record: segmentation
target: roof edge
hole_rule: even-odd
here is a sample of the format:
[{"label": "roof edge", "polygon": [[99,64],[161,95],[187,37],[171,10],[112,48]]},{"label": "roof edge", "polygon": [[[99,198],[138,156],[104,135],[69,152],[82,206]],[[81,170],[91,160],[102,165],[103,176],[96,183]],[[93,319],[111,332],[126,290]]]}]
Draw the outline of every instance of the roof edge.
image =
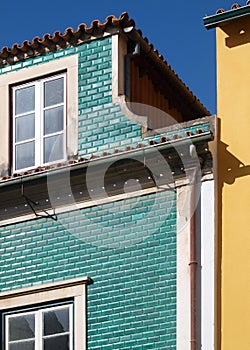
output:
[{"label": "roof edge", "polygon": [[123,150],[115,150],[113,154],[108,153],[102,156],[93,156],[89,159],[79,160],[78,162],[65,164],[60,167],[42,170],[39,172],[33,172],[26,174],[18,174],[13,177],[9,177],[3,180],[0,179],[0,188],[15,185],[17,184],[20,185],[33,180],[36,179],[46,178],[48,176],[58,174],[64,172],[72,171],[81,169],[90,165],[97,164],[102,164],[108,162],[112,159],[113,161],[126,158],[130,155],[141,153],[152,152],[156,149],[160,151],[171,148],[174,148],[184,144],[196,144],[200,142],[211,142],[214,138],[214,131],[212,130],[206,131],[202,129],[197,128],[196,133],[191,135],[189,134],[181,137],[177,134],[173,135],[172,139],[162,135],[161,139],[159,143],[153,142],[148,141],[147,145],[140,143],[134,148],[131,148]]},{"label": "roof edge", "polygon": [[12,48],[4,47],[0,51],[0,68],[17,63],[17,62],[38,56],[42,56],[50,52],[55,52],[58,50],[74,46],[97,39],[118,34],[123,31],[127,36],[140,43],[144,51],[154,64],[156,64],[160,69],[180,91],[186,102],[190,106],[200,115],[212,115],[209,111],[185,84],[175,72],[164,58],[149,42],[147,38],[142,36],[142,30],[134,28],[136,25],[134,20],[130,18],[127,12],[123,12],[118,18],[112,15],[107,17],[103,24],[98,20],[93,20],[89,28],[84,24],[80,24],[76,30],[70,27],[66,29],[64,33],[57,31],[53,35],[46,34],[41,38],[37,37],[33,38],[32,42],[24,41],[22,45],[14,44]]},{"label": "roof edge", "polygon": [[119,18],[112,15],[107,17],[104,23],[102,23],[98,20],[93,20],[89,28],[84,23],[80,24],[76,30],[70,27],[66,29],[64,33],[57,31],[52,35],[46,33],[43,38],[35,37],[33,38],[32,42],[26,40],[20,45],[16,43],[10,48],[6,46],[0,49],[0,69],[8,65],[12,65],[20,61],[21,61],[38,56],[42,56],[49,52],[56,52],[57,50],[79,45],[83,43],[102,38],[108,35],[113,35],[118,33],[122,28],[135,26],[134,20],[130,18],[127,12],[123,12]]},{"label": "roof edge", "polygon": [[223,12],[216,13],[216,14],[211,16],[207,16],[203,18],[204,25],[206,29],[211,29],[221,25],[231,20],[237,19],[245,16],[250,15],[250,5],[245,5],[247,6],[236,8],[234,8],[230,10]]},{"label": "roof edge", "polygon": [[129,31],[123,30],[127,36],[131,38],[134,42],[139,42],[143,50],[149,58],[153,61],[156,66],[159,66],[169,80],[182,91],[183,96],[186,100],[189,105],[195,106],[200,115],[210,116],[211,114],[210,112],[193,93],[175,72],[164,58],[163,56],[159,54],[158,50],[155,50],[153,45],[148,43],[147,38],[143,38],[141,31],[131,27]]}]

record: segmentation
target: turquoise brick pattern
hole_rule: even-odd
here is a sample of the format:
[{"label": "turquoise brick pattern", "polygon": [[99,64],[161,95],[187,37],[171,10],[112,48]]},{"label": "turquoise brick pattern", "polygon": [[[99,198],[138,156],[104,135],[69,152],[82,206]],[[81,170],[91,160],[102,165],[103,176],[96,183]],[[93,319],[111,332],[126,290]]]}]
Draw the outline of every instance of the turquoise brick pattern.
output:
[{"label": "turquoise brick pattern", "polygon": [[[1,259],[0,282],[0,291],[4,291],[76,277],[89,276],[94,280],[94,284],[89,287],[88,314],[89,334],[89,350],[128,349],[134,350],[155,349],[159,350],[176,349],[176,204],[175,192],[166,191],[159,197],[153,194],[129,200],[117,202],[66,213],[60,215],[57,223],[49,219],[40,219],[21,223],[0,228],[0,253]],[[0,75],[74,54],[78,54],[79,60],[78,92],[79,110],[79,157],[100,154],[104,151],[112,152],[116,148],[124,149],[128,145],[136,146],[137,143],[148,141],[141,138],[141,126],[128,120],[122,113],[119,106],[112,104],[111,63],[111,36],[27,60],[0,69]]]},{"label": "turquoise brick pattern", "polygon": [[[100,155],[104,152],[112,152],[116,149],[125,149],[127,145],[135,147],[139,143],[146,143],[152,139],[159,141],[162,135],[142,138],[141,133],[141,125],[130,120],[122,113],[119,104],[112,104],[112,54],[111,49],[112,45],[112,37],[110,36],[103,39],[94,40],[75,47],[66,48],[55,52],[29,59],[15,64],[0,68],[0,75],[26,68],[31,66],[38,65],[67,56],[74,54],[78,54],[79,69],[78,80],[78,106],[79,110],[78,133],[79,146],[78,149],[78,156],[81,157],[89,156],[93,154]],[[186,131],[191,131],[195,134],[197,126],[167,133],[163,133],[170,138],[177,133],[183,137]],[[199,125],[199,128],[209,132],[209,123]]]},{"label": "turquoise brick pattern", "polygon": [[103,40],[93,41],[82,47],[82,51],[79,54],[79,156],[87,156],[93,154],[100,154],[105,151],[112,152],[117,148],[123,148],[128,145],[135,144],[142,140],[141,135],[141,125],[132,122],[121,113],[120,106],[112,104],[112,66],[111,39],[110,37]]},{"label": "turquoise brick pattern", "polygon": [[[153,194],[126,201],[127,210],[124,210],[124,202],[120,201],[71,212],[59,215],[58,222],[48,219],[40,219],[0,228],[0,254],[1,258],[0,291],[5,291],[45,283],[88,275],[94,280],[94,284],[88,287],[88,303],[89,349],[132,349],[175,349],[176,345],[176,223],[175,192],[165,191],[160,197]],[[150,216],[158,218],[157,222],[152,220]]]}]

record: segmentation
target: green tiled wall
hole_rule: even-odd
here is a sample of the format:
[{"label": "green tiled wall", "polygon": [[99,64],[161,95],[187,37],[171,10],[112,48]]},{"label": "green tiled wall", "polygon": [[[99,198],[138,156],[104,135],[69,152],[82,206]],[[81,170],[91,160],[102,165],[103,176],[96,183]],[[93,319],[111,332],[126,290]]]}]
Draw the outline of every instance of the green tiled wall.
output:
[{"label": "green tiled wall", "polygon": [[112,67],[111,54],[111,37],[107,37],[106,39],[94,40],[79,46],[69,48],[45,55],[29,59],[0,69],[0,76],[11,71],[15,71],[70,55],[78,53],[79,63],[78,90],[79,112],[79,157],[93,154],[99,154],[103,152],[128,145],[135,144],[141,140],[141,128],[139,124],[133,123],[129,120],[121,113],[119,105],[113,105],[112,100],[111,71]]},{"label": "green tiled wall", "polygon": [[[140,142],[147,144],[147,140],[153,139],[159,141],[161,135],[145,138],[141,138],[141,125],[131,121],[123,115],[118,104],[112,104],[112,72],[111,37],[101,41],[94,41],[84,46],[83,50],[79,54],[79,155],[83,156],[91,154],[99,154],[105,151],[109,151],[113,152],[115,148],[120,148],[124,149],[128,145],[136,146]],[[185,129],[170,132],[166,135],[171,138],[172,135],[177,133],[184,137],[186,130],[196,133],[197,126],[193,126]],[[199,129],[203,129],[205,131],[209,131],[209,123],[204,123],[199,125]]]},{"label": "green tiled wall", "polygon": [[[83,276],[89,276],[94,280],[94,284],[88,287],[89,295],[88,299],[89,349],[163,349],[175,349],[176,343],[176,223],[175,192],[167,191],[158,196],[153,194],[126,201],[126,205],[121,201],[67,213],[60,215],[57,222],[50,219],[40,219],[0,228],[0,253],[1,259],[0,282],[0,291],[26,287],[39,283],[43,283]],[[152,222],[152,216],[158,219]]]},{"label": "green tiled wall", "polygon": [[[88,286],[89,294],[88,306],[89,350],[127,349],[136,350],[152,349],[163,350],[176,348],[176,223],[175,192],[165,191],[159,198],[154,194],[134,199],[107,204],[61,214],[57,222],[47,219],[34,220],[0,228],[0,254],[1,258],[0,281],[0,291],[4,291],[59,280],[90,275],[95,284]],[[143,141],[141,137],[141,126],[128,120],[121,112],[120,107],[111,103],[111,36],[77,46],[31,59],[0,69],[0,75],[68,55],[79,54],[79,156],[101,153]]]},{"label": "green tiled wall", "polygon": [[[0,76],[11,71],[15,71],[70,55],[74,54],[78,54],[79,62],[78,88],[79,116],[79,157],[88,156],[92,154],[100,154],[104,151],[112,151],[116,148],[124,148],[128,145],[136,146],[140,142],[146,143],[151,139],[159,140],[161,135],[150,137],[144,140],[141,136],[141,125],[131,121],[123,115],[118,104],[112,104],[112,73],[111,36],[106,38],[92,41],[79,46],[69,48],[45,55],[26,60],[0,69]],[[209,124],[202,124],[198,127],[208,132],[209,128]],[[196,126],[187,129],[189,131],[196,132]],[[177,132],[184,136],[186,129]],[[177,131],[168,132],[169,138]]]},{"label": "green tiled wall", "polygon": [[127,145],[135,144],[141,140],[141,125],[132,122],[121,113],[119,105],[112,104],[112,72],[111,38],[107,38],[102,41],[97,41],[91,42],[85,46],[83,50],[79,54],[79,155],[82,156],[92,154],[98,154],[104,151],[112,151],[116,148],[124,147]]}]

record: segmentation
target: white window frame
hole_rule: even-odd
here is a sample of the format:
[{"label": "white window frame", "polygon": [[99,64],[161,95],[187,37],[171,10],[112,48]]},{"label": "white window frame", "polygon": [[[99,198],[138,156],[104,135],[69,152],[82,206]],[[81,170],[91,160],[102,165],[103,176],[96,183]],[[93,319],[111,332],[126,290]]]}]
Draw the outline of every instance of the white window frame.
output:
[{"label": "white window frame", "polygon": [[[12,149],[13,165],[13,171],[23,171],[42,166],[55,163],[61,162],[66,160],[66,104],[67,78],[66,73],[60,73],[49,77],[37,79],[31,82],[17,85],[12,87],[12,92],[13,110],[12,114],[13,126],[13,140],[12,144],[13,150]],[[63,157],[54,161],[50,162],[46,162],[44,159],[44,141],[47,135],[44,135],[44,111],[61,106],[63,106],[63,130],[49,134],[49,137],[60,135],[63,135]],[[35,86],[35,110],[27,113],[19,114],[15,114],[16,105],[15,94],[17,90],[24,88],[30,87]],[[63,85],[63,102],[49,107],[44,107],[44,86],[46,82],[55,80],[63,77],[64,84]],[[16,142],[16,119],[28,114],[29,113],[35,113],[35,133],[34,138],[22,141]],[[35,163],[30,167],[20,168],[16,168],[16,146],[27,143],[27,142],[35,142]]]},{"label": "white window frame", "polygon": [[[73,304],[73,310],[72,329],[73,329],[72,350],[87,350],[87,285],[94,282],[88,277],[83,277],[62,281],[20,289],[0,293],[0,311],[4,318],[4,315],[13,310],[13,314],[17,314],[22,310],[26,310],[31,307],[38,306],[42,304],[47,308],[48,304],[55,306],[67,300]],[[6,345],[4,350],[7,350]]]},{"label": "white window frame", "polygon": [[[69,302],[62,305],[42,307],[37,307],[34,311],[21,310],[11,313],[4,315],[5,329],[5,350],[9,350],[9,346],[14,343],[17,344],[21,342],[28,341],[26,342],[33,340],[35,345],[34,350],[43,350],[43,339],[55,338],[56,336],[69,335],[69,350],[73,350],[73,303]],[[64,309],[68,307],[69,313],[69,331],[45,336],[43,334],[43,314],[47,311],[52,311],[57,310]],[[35,319],[35,337],[23,340],[11,341],[9,339],[9,320],[14,317],[24,316],[25,315],[34,315]]]},{"label": "white window frame", "polygon": [[78,54],[71,55],[45,62],[42,61],[41,57],[34,58],[34,65],[26,67],[22,69],[7,72],[6,74],[1,75],[0,84],[0,121],[1,127],[0,150],[0,172],[1,176],[8,175],[13,172],[13,163],[9,161],[12,160],[12,148],[9,146],[13,143],[11,132],[11,120],[12,110],[10,102],[11,96],[11,86],[21,84],[25,81],[39,79],[39,77],[54,75],[60,72],[65,71],[67,75],[66,108],[67,108],[66,115],[67,130],[66,131],[67,137],[66,152],[67,158],[74,158],[78,156],[78,72]]}]

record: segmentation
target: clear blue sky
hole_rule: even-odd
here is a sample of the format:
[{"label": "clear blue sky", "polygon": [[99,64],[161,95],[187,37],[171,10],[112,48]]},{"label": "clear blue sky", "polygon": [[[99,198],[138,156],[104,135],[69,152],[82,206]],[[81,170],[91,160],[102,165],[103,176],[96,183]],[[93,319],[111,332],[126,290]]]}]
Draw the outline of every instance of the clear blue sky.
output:
[{"label": "clear blue sky", "polygon": [[[205,14],[212,15],[221,7],[229,10],[234,1],[216,0],[179,0],[175,1],[161,0],[94,0],[90,1],[76,0],[69,1],[49,0],[37,1],[31,0],[15,1],[5,1],[1,4],[0,21],[0,47],[6,46],[11,47],[15,43],[21,44],[25,40],[31,40],[36,36],[42,37],[46,33],[52,34],[57,30],[64,32],[67,27],[77,28],[80,23],[85,23],[89,26],[93,19],[99,19],[102,23],[107,16],[112,14],[118,16],[126,10],[135,21],[137,29],[141,29],[143,33],[164,57],[183,81],[212,113],[216,113],[215,70],[215,30],[208,31],[204,28],[202,20]],[[241,0],[239,5],[244,6],[246,2]]]}]

